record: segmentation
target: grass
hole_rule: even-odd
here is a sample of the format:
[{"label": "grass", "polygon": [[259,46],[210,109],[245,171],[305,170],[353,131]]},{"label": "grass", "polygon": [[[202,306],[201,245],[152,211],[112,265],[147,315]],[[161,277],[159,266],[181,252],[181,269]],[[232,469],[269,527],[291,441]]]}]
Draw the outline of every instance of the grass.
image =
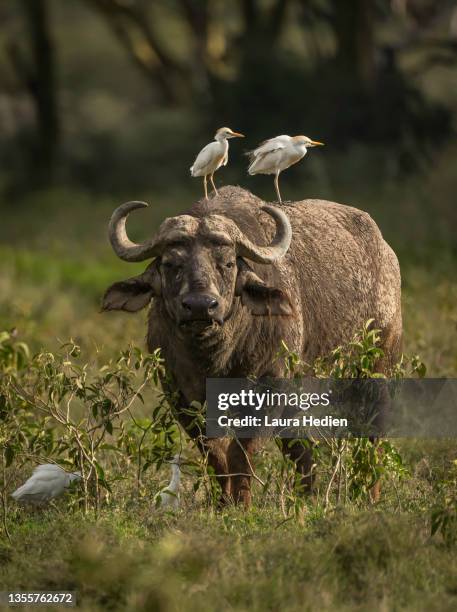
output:
[{"label": "grass", "polygon": [[[360,501],[325,509],[320,500],[307,502],[296,511],[282,499],[280,459],[271,443],[258,456],[259,475],[264,478],[273,473],[275,485],[266,493],[255,483],[253,509],[247,513],[232,507],[216,514],[202,495],[193,493],[194,477],[185,474],[182,509],[174,515],[154,509],[153,496],[167,479],[166,468],[149,474],[140,497],[127,482],[119,482],[97,517],[82,514],[74,495],[45,510],[27,511],[10,504],[8,517],[11,540],[0,540],[0,589],[76,590],[81,610],[233,611],[371,610],[455,610],[457,606],[457,545],[445,542],[439,533],[431,537],[430,520],[440,482],[449,477],[457,451],[454,441],[409,440],[397,442],[410,476],[386,481],[381,502],[374,507]],[[18,328],[19,336],[35,350],[43,347],[53,351],[71,336],[94,361],[107,359],[129,342],[144,346],[145,315],[99,314],[98,304],[103,291],[112,281],[131,276],[143,267],[120,263],[110,252],[105,237],[106,220],[115,204],[110,200],[57,192],[24,204],[21,214],[6,208],[0,233],[0,318],[3,329]],[[417,258],[407,244],[400,251],[402,261],[405,353],[422,355],[431,376],[455,376],[457,372],[457,282],[449,249],[425,251]],[[154,226],[164,216],[182,210],[181,199],[168,195],[162,208],[148,210]],[[15,484],[30,474],[30,465],[15,473]],[[141,219],[128,226],[134,237],[141,234]],[[400,244],[401,228],[387,227],[387,232]],[[191,458],[194,451],[187,447],[184,452]],[[413,212],[406,206],[406,219]]]},{"label": "grass", "polygon": [[439,537],[430,537],[429,511],[432,487],[418,461],[412,478],[403,482],[398,497],[390,483],[386,485],[383,501],[376,507],[350,505],[325,513],[319,505],[307,504],[300,517],[285,520],[274,499],[259,504],[261,496],[257,494],[257,502],[248,514],[234,507],[217,513],[194,498],[190,480],[185,478],[183,508],[176,514],[153,511],[147,500],[127,496],[104,508],[99,518],[85,517],[76,510],[69,512],[63,500],[58,503],[59,508],[33,512],[16,510],[11,529],[12,545],[5,542],[0,547],[0,588],[75,590],[82,610],[201,610],[210,612],[214,610],[329,610],[453,610],[457,604],[457,559],[455,546],[446,546]]}]

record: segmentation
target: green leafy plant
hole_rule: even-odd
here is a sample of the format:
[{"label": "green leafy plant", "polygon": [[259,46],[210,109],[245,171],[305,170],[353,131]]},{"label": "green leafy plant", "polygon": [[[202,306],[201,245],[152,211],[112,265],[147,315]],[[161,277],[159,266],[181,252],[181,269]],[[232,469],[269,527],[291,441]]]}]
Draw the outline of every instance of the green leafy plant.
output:
[{"label": "green leafy plant", "polygon": [[387,440],[381,440],[375,444],[367,438],[359,438],[350,441],[347,463],[349,486],[348,492],[350,499],[355,501],[369,498],[371,491],[375,484],[383,478],[397,479],[406,477],[409,473],[399,452],[393,444]]},{"label": "green leafy plant", "polygon": [[[42,351],[32,357],[26,345],[10,334],[5,333],[0,336],[0,438],[3,465],[2,494],[4,513],[6,517],[6,492],[12,480],[13,467],[20,467],[25,461],[48,462],[53,461],[68,469],[80,471],[82,476],[82,503],[85,513],[91,508],[98,512],[103,499],[108,499],[112,491],[112,483],[125,477],[130,471],[134,471],[138,494],[141,492],[142,476],[151,465],[160,466],[164,458],[171,455],[176,441],[177,429],[168,405],[170,397],[160,390],[160,380],[167,377],[159,350],[145,356],[137,347],[130,347],[113,360],[100,366],[82,360],[80,348],[73,342],[65,343],[57,353]],[[150,418],[141,419],[135,416],[134,407],[145,401],[144,392],[154,395]]]},{"label": "green leafy plant", "polygon": [[431,535],[440,534],[446,545],[451,546],[457,544],[457,460],[454,460],[448,477],[438,482],[435,493],[436,501],[431,513]]},{"label": "green leafy plant", "polygon": [[[323,440],[315,441],[313,451],[316,461],[319,455],[320,470],[327,473],[327,483],[323,495],[324,506],[329,508],[332,491],[338,504],[351,500],[361,502],[370,500],[373,487],[381,478],[394,480],[402,478],[409,473],[398,450],[388,440],[371,440],[367,438],[355,438],[344,440],[327,438],[323,435]],[[380,330],[373,327],[373,319],[369,319],[347,344],[338,346],[327,355],[317,358],[312,365],[303,362],[297,353],[291,352],[283,342],[278,357],[283,360],[288,377],[315,376],[321,378],[348,379],[362,379],[385,378],[386,374],[378,371],[384,355],[381,345]],[[426,368],[418,356],[410,357],[403,355],[387,375],[397,378],[416,375],[422,377],[426,372]]]}]

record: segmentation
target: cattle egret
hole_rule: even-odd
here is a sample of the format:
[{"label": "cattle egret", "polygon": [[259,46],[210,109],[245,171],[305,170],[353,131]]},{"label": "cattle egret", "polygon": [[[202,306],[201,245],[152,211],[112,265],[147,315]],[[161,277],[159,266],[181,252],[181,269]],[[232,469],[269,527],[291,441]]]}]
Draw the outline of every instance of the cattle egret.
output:
[{"label": "cattle egret", "polygon": [[59,466],[54,464],[44,464],[36,467],[31,477],[11,495],[19,503],[36,505],[47,502],[61,495],[70,485],[74,481],[81,480],[81,474],[77,472],[69,473]]},{"label": "cattle egret", "polygon": [[295,136],[282,135],[262,142],[259,147],[249,153],[251,162],[248,169],[249,175],[262,174],[275,174],[274,182],[279,203],[282,203],[279,187],[279,174],[283,171],[303,158],[306,154],[308,148],[318,146],[324,146],[322,142],[314,141],[303,135]]},{"label": "cattle egret", "polygon": [[168,486],[161,490],[158,496],[159,501],[158,505],[162,508],[169,508],[178,509],[180,501],[179,491],[180,483],[180,467],[182,460],[179,454],[177,454],[170,463],[172,474],[171,480]]},{"label": "cattle egret", "polygon": [[233,131],[230,128],[224,127],[217,130],[214,141],[205,146],[200,152],[190,170],[192,177],[203,177],[205,198],[208,199],[207,188],[207,177],[209,176],[213,188],[216,194],[219,195],[213,180],[214,172],[223,165],[227,165],[229,144],[227,139],[238,137],[244,137],[244,135]]}]

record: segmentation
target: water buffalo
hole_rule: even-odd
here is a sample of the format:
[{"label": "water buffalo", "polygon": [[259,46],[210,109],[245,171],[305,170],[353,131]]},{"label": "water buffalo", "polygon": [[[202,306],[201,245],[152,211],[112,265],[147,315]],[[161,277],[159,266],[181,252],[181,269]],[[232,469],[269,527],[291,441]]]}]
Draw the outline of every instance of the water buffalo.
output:
[{"label": "water buffalo", "polygon": [[[125,227],[128,213],[146,205],[140,202],[129,202],[116,209],[110,221],[109,234],[114,252],[124,261],[152,260],[142,275],[112,284],[103,297],[103,309],[135,312],[150,305],[147,340],[149,351],[160,347],[179,394],[182,407],[188,407],[192,400],[205,401],[205,378],[214,377],[282,376],[284,364],[276,357],[282,340],[308,363],[348,339],[370,317],[381,331],[385,357],[381,368],[387,368],[399,355],[402,333],[400,275],[397,258],[368,214],[355,208],[322,200],[306,200],[272,207],[242,188],[227,186],[209,201],[200,200],[185,213],[165,220],[154,237],[141,244],[130,242]],[[250,463],[255,441],[220,439],[200,441],[202,449],[208,452],[208,462],[219,476],[224,498],[249,505],[250,501]],[[311,486],[312,453],[297,445],[283,449],[296,463],[305,486]],[[178,419],[193,438],[199,433],[191,424],[191,418],[178,409]]]}]

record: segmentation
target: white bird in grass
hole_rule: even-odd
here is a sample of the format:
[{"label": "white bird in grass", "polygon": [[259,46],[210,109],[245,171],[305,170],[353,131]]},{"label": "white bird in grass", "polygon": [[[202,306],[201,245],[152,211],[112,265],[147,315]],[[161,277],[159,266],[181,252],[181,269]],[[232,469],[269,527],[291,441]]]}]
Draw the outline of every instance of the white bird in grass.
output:
[{"label": "white bird in grass", "polygon": [[205,146],[198,155],[190,169],[192,177],[203,177],[205,198],[208,199],[207,186],[207,177],[209,176],[213,188],[216,194],[219,195],[213,180],[214,172],[223,165],[227,165],[229,144],[227,139],[238,137],[244,137],[244,135],[233,131],[230,128],[224,127],[217,130],[214,141]]},{"label": "white bird in grass", "polygon": [[301,135],[292,137],[287,135],[281,135],[263,142],[254,150],[248,153],[251,162],[248,168],[249,175],[262,174],[275,174],[274,182],[279,203],[282,203],[279,187],[279,175],[282,171],[301,160],[306,155],[308,147],[323,146],[324,143],[312,140],[306,136]]},{"label": "white bird in grass", "polygon": [[74,481],[81,480],[81,474],[77,472],[69,473],[59,466],[55,464],[44,464],[36,467],[31,477],[11,495],[18,502],[24,504],[33,504],[38,505],[49,501],[61,495],[70,485]]},{"label": "white bird in grass", "polygon": [[180,465],[182,464],[182,460],[179,454],[176,454],[171,462],[172,477],[168,486],[161,490],[158,496],[158,506],[161,508],[168,508],[179,509],[180,497],[179,491],[180,483]]}]

